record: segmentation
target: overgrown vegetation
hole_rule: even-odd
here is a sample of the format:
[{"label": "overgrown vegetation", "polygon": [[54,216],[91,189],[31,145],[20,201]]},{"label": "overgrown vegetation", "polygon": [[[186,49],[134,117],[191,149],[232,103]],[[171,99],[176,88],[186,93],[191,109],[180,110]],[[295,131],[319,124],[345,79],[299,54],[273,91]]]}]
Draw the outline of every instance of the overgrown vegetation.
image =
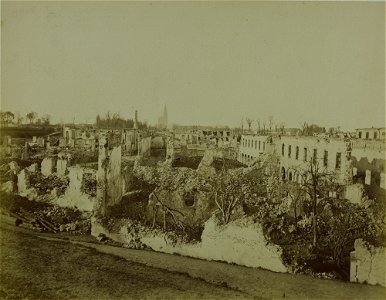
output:
[{"label": "overgrown vegetation", "polygon": [[[354,204],[347,200],[328,197],[328,191],[340,189],[331,179],[330,175],[322,172],[315,172],[302,181],[302,184],[280,181],[278,175],[278,165],[275,169],[276,161],[274,157],[267,157],[261,164],[267,170],[271,170],[266,175],[261,177],[266,184],[267,190],[266,197],[263,193],[243,204],[244,212],[255,217],[255,221],[262,224],[266,238],[273,243],[280,245],[283,249],[283,261],[288,265],[292,266],[295,272],[329,272],[335,277],[348,280],[349,274],[349,253],[354,250],[354,243],[356,239],[361,238],[373,245],[378,246],[385,245],[386,235],[385,203],[381,201],[364,199],[362,205]],[[317,242],[315,245],[315,237],[317,237]]]},{"label": "overgrown vegetation", "polygon": [[93,197],[95,197],[97,193],[97,179],[95,175],[96,174],[88,173],[84,173],[82,178],[81,191]]},{"label": "overgrown vegetation", "polygon": [[69,180],[68,177],[63,177],[63,178],[55,176],[53,174],[46,177],[40,173],[37,173],[33,175],[35,176],[30,176],[30,181],[31,187],[35,188],[36,192],[37,190],[38,195],[42,195],[46,194],[54,189],[56,189],[57,193],[58,196],[63,195],[69,184]]}]

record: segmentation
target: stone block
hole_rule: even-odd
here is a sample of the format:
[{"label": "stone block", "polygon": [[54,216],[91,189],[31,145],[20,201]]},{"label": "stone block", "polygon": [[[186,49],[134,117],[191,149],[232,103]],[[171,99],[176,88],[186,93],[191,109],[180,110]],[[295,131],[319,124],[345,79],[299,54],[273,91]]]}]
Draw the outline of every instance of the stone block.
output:
[{"label": "stone block", "polygon": [[53,173],[54,163],[53,159],[51,158],[44,158],[41,164],[41,172],[44,176],[48,176],[52,174]]},{"label": "stone block", "polygon": [[370,170],[366,170],[365,184],[367,185],[371,185],[371,172]]}]

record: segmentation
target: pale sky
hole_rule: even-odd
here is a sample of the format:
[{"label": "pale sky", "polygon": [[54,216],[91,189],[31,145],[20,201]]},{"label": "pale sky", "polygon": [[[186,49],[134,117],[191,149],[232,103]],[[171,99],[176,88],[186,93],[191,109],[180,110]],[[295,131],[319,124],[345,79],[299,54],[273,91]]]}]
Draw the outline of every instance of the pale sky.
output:
[{"label": "pale sky", "polygon": [[272,114],[275,122],[284,122],[287,127],[297,127],[305,121],[328,127],[340,125],[344,129],[385,125],[385,3],[335,2],[231,2],[161,2],[152,3],[124,2],[12,2],[1,1],[1,56],[1,109],[25,114],[30,111],[51,114],[54,122],[64,121],[93,122],[97,114],[104,114],[108,111],[120,113],[124,118],[133,118],[135,108],[139,111],[139,118],[154,124],[166,103],[170,122],[182,124],[222,125],[239,126],[243,117],[265,120]]}]

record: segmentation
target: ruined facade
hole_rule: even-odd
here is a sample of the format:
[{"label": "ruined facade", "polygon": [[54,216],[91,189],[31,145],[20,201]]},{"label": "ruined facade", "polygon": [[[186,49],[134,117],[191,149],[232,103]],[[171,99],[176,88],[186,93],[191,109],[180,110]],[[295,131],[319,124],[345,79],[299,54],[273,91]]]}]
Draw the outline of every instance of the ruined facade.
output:
[{"label": "ruined facade", "polygon": [[383,191],[386,189],[385,182],[386,153],[384,141],[380,140],[365,140],[357,139],[352,141],[352,150],[353,168],[354,166],[353,174],[356,181],[365,184],[366,187],[371,187],[376,193],[378,189],[382,189]]},{"label": "ruined facade", "polygon": [[213,129],[200,129],[190,130],[179,132],[175,132],[174,136],[176,140],[180,141],[184,145],[199,145],[203,144],[214,145],[221,147],[225,146],[229,146],[236,147],[237,145],[237,136],[231,130]]},{"label": "ruined facade", "polygon": [[259,135],[249,134],[241,136],[240,146],[237,159],[240,162],[247,165],[252,163],[258,159],[261,155],[265,153],[269,153],[273,152],[273,148],[272,137],[267,135]]},{"label": "ruined facade", "polygon": [[[353,183],[361,183],[375,191],[373,194],[380,196],[384,195],[385,187],[385,162],[386,154],[383,140],[371,140],[335,138],[314,136],[273,136],[275,137],[248,134],[242,136],[238,157],[238,161],[248,164],[255,162],[263,153],[276,153],[280,159],[280,175],[283,180],[296,181],[300,180],[299,173],[305,171],[309,165],[310,161],[316,162],[322,171],[334,174],[338,183],[345,185]],[[355,188],[349,188],[348,194],[357,199],[353,192]]]},{"label": "ruined facade", "polygon": [[296,137],[284,136],[276,140],[276,152],[280,157],[280,164],[281,178],[291,181],[296,181],[300,180],[299,173],[306,171],[308,169],[310,162],[317,164],[320,170],[324,172],[334,174],[338,182],[345,185],[348,173],[351,177],[351,156],[352,146],[350,141],[346,141],[342,139],[311,137],[306,137],[302,136]]},{"label": "ruined facade", "polygon": [[59,146],[62,147],[76,148],[85,151],[95,151],[98,143],[98,132],[94,129],[75,129],[67,127],[63,127],[63,137],[59,141]]},{"label": "ruined facade", "polygon": [[386,128],[377,128],[371,127],[373,128],[360,128],[355,130],[356,132],[356,136],[358,139],[373,140],[385,140],[386,130]]}]

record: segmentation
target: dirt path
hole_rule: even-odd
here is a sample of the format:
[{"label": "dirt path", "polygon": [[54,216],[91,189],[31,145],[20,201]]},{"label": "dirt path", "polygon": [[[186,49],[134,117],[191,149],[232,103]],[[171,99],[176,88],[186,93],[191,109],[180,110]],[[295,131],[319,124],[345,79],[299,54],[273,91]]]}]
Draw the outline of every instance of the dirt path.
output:
[{"label": "dirt path", "polygon": [[250,268],[218,262],[201,260],[187,257],[160,253],[151,251],[134,250],[100,244],[76,241],[71,241],[73,243],[92,248],[104,253],[116,255],[129,261],[138,263],[153,267],[164,269],[174,272],[184,273],[194,278],[199,278],[211,283],[218,285],[224,285],[246,293],[251,297],[259,297],[271,299],[283,298],[298,299],[386,299],[386,289],[378,286],[363,285],[340,281],[319,279],[304,275],[298,274],[289,274],[277,273],[265,270]]},{"label": "dirt path", "polygon": [[61,240],[48,240],[32,234],[12,230],[0,223],[1,243],[0,299],[132,299],[224,299],[250,299],[248,295],[225,286],[211,284],[201,280],[192,278],[187,275],[151,267],[131,261],[126,260],[114,255],[104,254],[93,249]]},{"label": "dirt path", "polygon": [[[119,257],[122,265],[123,260],[129,264],[134,264],[143,268],[148,267],[150,272],[168,272],[165,276],[165,282],[174,281],[173,276],[182,276],[188,280],[192,280],[193,290],[197,292],[199,290],[197,282],[214,287],[210,294],[205,294],[204,292],[189,294],[188,298],[207,298],[220,297],[220,293],[224,292],[221,297],[230,298],[266,298],[317,299],[386,299],[386,289],[381,287],[330,280],[317,279],[309,276],[294,274],[284,274],[217,262],[212,262],[180,256],[140,250],[133,250],[87,241],[88,237],[83,241],[75,237],[70,240],[59,239],[54,235],[39,235],[42,243],[53,243],[56,249],[62,249],[70,246],[75,247],[76,251],[81,252],[88,248],[93,248],[92,257],[100,255],[94,264],[105,266],[105,260],[109,261],[113,257]],[[157,297],[158,286],[156,281],[152,280],[149,272],[149,276],[143,276],[145,283],[148,278],[152,282],[147,291],[137,296],[141,297],[144,295]],[[93,278],[93,270],[90,265],[91,270],[84,271],[82,276]],[[113,272],[107,276],[119,282],[114,284],[119,285],[120,277]],[[141,282],[134,283],[139,285],[139,290],[146,284]],[[177,288],[177,294],[173,294],[172,298],[179,298],[180,295]],[[13,227],[13,230],[23,231],[22,229]],[[107,273],[113,270],[106,269]],[[234,293],[233,296],[227,293]],[[89,276],[87,272],[92,272]],[[132,275],[137,277],[136,273]]]}]

